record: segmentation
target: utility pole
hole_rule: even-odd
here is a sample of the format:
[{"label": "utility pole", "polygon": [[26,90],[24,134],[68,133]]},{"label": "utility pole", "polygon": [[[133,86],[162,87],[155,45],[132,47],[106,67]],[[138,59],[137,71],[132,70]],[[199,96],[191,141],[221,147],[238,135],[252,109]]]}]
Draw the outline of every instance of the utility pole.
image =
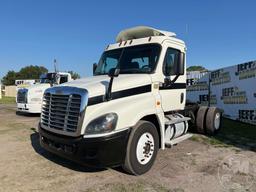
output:
[{"label": "utility pole", "polygon": [[54,59],[54,68],[55,72],[58,72],[57,65],[57,61],[58,60]]},{"label": "utility pole", "polygon": [[208,84],[208,107],[210,107],[211,103],[210,104],[211,100],[211,81],[212,83],[211,75],[211,71],[209,71],[209,75]]}]

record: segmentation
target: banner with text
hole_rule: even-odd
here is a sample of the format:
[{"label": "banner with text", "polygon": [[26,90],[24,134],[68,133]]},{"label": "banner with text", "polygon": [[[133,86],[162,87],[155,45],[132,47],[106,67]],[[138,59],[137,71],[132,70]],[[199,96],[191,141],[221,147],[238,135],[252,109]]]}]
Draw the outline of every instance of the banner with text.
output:
[{"label": "banner with text", "polygon": [[[256,61],[252,61],[250,62],[244,63],[229,67],[219,69],[208,73],[199,79],[197,80],[192,80],[187,76],[187,82],[190,82],[187,86],[187,99],[194,102],[198,102],[203,105],[208,105],[209,99],[210,97],[210,106],[216,106],[224,110],[224,115],[229,118],[256,125]],[[191,86],[191,82],[195,82],[192,84]]]}]

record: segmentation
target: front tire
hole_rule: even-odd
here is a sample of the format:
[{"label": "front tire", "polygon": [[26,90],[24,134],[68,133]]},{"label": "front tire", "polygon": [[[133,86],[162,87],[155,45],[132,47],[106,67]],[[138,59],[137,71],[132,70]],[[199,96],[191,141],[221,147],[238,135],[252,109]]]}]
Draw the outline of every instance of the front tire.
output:
[{"label": "front tire", "polygon": [[126,171],[134,175],[140,175],[145,173],[150,170],[156,158],[159,147],[159,138],[157,130],[155,126],[155,125],[150,122],[141,120],[137,124],[132,130],[128,141],[125,161],[123,167]]}]

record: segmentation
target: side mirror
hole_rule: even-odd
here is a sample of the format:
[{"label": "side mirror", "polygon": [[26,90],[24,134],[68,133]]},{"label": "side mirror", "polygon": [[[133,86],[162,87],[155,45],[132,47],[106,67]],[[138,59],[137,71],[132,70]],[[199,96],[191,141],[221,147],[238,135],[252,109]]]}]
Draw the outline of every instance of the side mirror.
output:
[{"label": "side mirror", "polygon": [[175,75],[183,75],[184,73],[184,67],[185,59],[185,55],[184,53],[180,53],[179,56],[178,60],[177,65],[174,65],[174,71]]},{"label": "side mirror", "polygon": [[93,74],[94,74],[97,67],[97,63],[94,63],[93,66]]},{"label": "side mirror", "polygon": [[116,68],[111,68],[109,71],[108,75],[110,78],[117,77],[118,77],[119,73],[120,73],[120,69]]}]

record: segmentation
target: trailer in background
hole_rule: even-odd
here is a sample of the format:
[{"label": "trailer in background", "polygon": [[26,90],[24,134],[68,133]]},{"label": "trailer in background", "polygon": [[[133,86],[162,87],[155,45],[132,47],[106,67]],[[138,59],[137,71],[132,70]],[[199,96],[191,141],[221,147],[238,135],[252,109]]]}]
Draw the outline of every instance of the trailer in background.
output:
[{"label": "trailer in background", "polygon": [[198,102],[202,105],[206,105],[215,106],[224,110],[224,115],[228,118],[256,125],[256,61],[251,61],[244,63],[240,64],[215,70],[206,74],[196,82],[190,86],[188,83],[187,92],[187,99],[194,102]]}]

